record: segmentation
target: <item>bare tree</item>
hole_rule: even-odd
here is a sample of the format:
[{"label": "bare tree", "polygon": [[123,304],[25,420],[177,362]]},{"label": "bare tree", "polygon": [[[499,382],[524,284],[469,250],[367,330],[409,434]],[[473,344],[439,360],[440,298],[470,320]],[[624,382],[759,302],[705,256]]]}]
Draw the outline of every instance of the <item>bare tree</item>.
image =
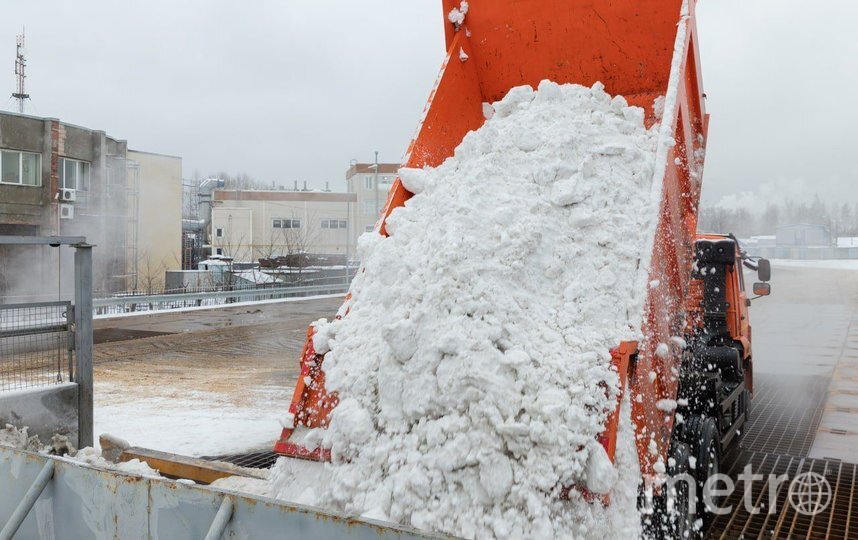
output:
[{"label": "bare tree", "polygon": [[157,290],[163,288],[166,267],[163,262],[155,262],[149,253],[144,252],[143,256],[138,259],[138,287],[146,294],[151,295]]}]

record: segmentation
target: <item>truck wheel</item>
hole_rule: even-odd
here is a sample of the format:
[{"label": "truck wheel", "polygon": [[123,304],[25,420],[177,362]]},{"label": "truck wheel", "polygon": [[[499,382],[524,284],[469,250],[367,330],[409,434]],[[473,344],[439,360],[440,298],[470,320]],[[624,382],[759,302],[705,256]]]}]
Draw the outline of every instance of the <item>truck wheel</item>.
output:
[{"label": "truck wheel", "polygon": [[[690,469],[697,481],[697,517],[703,519],[704,524],[708,524],[712,515],[707,511],[704,495],[704,487],[708,478],[720,472],[720,434],[714,419],[707,416],[694,415],[687,418],[678,428],[677,437],[688,445],[694,466]],[[712,499],[712,503],[716,505],[718,501]]]},{"label": "truck wheel", "polygon": [[695,530],[695,522],[697,518],[697,508],[692,506],[693,502],[691,496],[692,484],[696,480],[690,468],[690,451],[687,444],[680,442],[675,442],[672,446],[671,456],[674,460],[670,470],[671,481],[668,485],[670,499],[672,499],[672,504],[667,505],[666,523],[670,538],[676,538],[684,540],[694,540],[698,538],[699,531]]},{"label": "truck wheel", "polygon": [[696,479],[690,469],[690,452],[687,444],[675,439],[671,446],[670,459],[668,469],[668,479],[662,488],[661,493],[653,498],[652,507],[653,512],[645,522],[645,533],[642,537],[654,540],[698,540],[700,532],[695,529],[696,511],[691,498],[692,487],[696,486]]}]

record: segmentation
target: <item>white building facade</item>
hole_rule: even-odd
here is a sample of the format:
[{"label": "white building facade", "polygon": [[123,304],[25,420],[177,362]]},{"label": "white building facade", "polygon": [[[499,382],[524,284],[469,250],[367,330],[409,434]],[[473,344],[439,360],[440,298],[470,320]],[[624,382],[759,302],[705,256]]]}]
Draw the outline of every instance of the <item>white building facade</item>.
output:
[{"label": "white building facade", "polygon": [[355,194],[311,191],[214,190],[213,197],[211,228],[211,254],[231,257],[238,262],[252,262],[261,259],[300,253],[324,256],[354,258],[355,237],[352,233],[354,226],[351,216],[357,199]]}]

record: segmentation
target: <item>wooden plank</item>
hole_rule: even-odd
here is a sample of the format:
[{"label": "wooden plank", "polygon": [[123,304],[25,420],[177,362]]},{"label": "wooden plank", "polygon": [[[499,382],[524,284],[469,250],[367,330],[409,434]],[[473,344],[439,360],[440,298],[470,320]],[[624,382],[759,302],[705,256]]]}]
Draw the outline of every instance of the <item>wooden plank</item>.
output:
[{"label": "wooden plank", "polygon": [[158,470],[161,475],[171,478],[189,479],[200,484],[209,484],[219,479],[231,476],[241,476],[253,478],[260,478],[236,467],[232,467],[227,464],[218,463],[190,457],[138,447],[130,447],[122,452],[119,457],[119,461],[125,462],[135,459],[145,462],[151,467]]}]

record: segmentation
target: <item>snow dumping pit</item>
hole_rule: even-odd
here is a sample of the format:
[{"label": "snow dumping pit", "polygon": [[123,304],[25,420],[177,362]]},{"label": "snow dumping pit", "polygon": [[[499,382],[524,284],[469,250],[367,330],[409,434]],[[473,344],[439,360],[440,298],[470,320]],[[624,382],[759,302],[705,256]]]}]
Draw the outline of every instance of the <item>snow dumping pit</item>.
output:
[{"label": "snow dumping pit", "polygon": [[[622,422],[616,469],[595,442],[615,397],[617,376],[610,368],[609,348],[638,337],[647,281],[640,260],[651,247],[657,212],[651,193],[658,128],[645,129],[644,111],[606,93],[603,86],[559,85],[545,81],[538,88],[512,88],[480,130],[468,134],[451,158],[435,169],[400,171],[405,186],[416,195],[388,217],[388,238],[369,232],[358,243],[365,270],[354,280],[349,314],[340,321],[317,321],[316,347],[325,357],[326,385],[341,396],[329,429],[312,431],[309,439],[332,449],[332,463],[326,466],[327,481],[296,493],[291,484],[299,480],[280,461],[272,475],[278,496],[374,518],[466,537],[559,538],[579,537],[638,538],[641,529],[636,503],[639,474],[627,409]],[[567,486],[587,486],[610,494],[612,504],[587,503],[577,488],[563,501],[559,492]]]}]

